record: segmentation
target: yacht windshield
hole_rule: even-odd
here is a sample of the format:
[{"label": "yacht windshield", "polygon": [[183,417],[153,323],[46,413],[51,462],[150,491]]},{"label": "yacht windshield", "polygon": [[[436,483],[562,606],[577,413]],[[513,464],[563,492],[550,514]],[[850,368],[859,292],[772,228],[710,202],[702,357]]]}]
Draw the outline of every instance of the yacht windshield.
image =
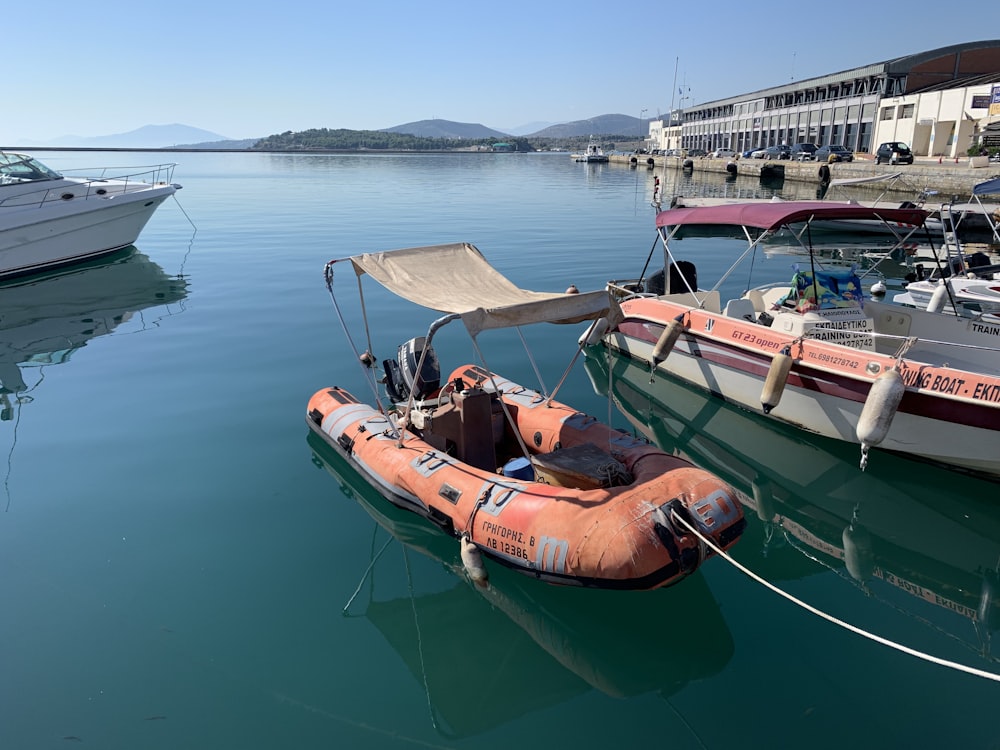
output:
[{"label": "yacht windshield", "polygon": [[59,179],[63,176],[52,170],[40,162],[26,155],[0,152],[0,184],[46,180]]}]

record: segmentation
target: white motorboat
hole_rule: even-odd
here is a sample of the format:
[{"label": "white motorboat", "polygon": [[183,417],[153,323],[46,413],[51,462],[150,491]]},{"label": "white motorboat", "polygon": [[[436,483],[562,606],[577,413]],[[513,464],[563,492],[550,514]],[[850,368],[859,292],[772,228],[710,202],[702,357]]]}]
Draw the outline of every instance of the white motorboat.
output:
[{"label": "white motorboat", "polygon": [[[811,255],[791,280],[751,288],[723,302],[719,288],[745,260],[751,266],[763,236],[784,226],[813,220],[876,219],[920,225],[927,213],[920,209],[884,209],[808,201],[671,209],[658,214],[656,222],[668,274],[608,283],[621,296],[622,322],[610,324],[598,342],[615,355],[644,363],[649,369],[664,372],[747,409],[813,433],[861,445],[861,466],[866,466],[872,446],[970,471],[1000,478],[1000,348],[1000,321],[989,316],[965,319],[868,299],[858,274],[825,268]],[[673,247],[689,228],[728,229],[735,225],[744,231],[743,252],[711,290],[698,289],[694,263],[676,258]]]},{"label": "white motorboat", "polygon": [[987,266],[984,270],[971,268],[967,275],[926,279],[907,283],[905,291],[892,298],[895,303],[923,309],[928,311],[973,316],[984,314],[993,315],[1000,313],[1000,266]]},{"label": "white motorboat", "polygon": [[598,143],[591,139],[584,153],[580,154],[573,154],[574,158],[576,162],[597,163],[605,163],[609,161],[609,157],[604,152]]},{"label": "white motorboat", "polygon": [[181,187],[171,181],[175,164],[163,164],[147,167],[91,170],[88,176],[70,176],[58,173],[29,155],[0,151],[0,277],[30,273],[99,256],[133,244],[159,205]]},{"label": "white motorboat", "polygon": [[[895,296],[893,302],[934,312],[942,312],[970,317],[986,314],[994,316],[1000,313],[1000,264],[991,261],[990,255],[982,251],[966,253],[959,238],[958,227],[968,214],[967,206],[960,207],[953,203],[942,207],[942,214],[952,231],[946,232],[942,252],[930,258],[937,266],[926,279],[921,273],[907,284],[904,292]],[[974,185],[973,196],[981,208],[983,217],[989,224],[995,237],[999,237],[997,224],[993,223],[991,213],[981,201],[979,196],[1000,193],[1000,177]]]}]

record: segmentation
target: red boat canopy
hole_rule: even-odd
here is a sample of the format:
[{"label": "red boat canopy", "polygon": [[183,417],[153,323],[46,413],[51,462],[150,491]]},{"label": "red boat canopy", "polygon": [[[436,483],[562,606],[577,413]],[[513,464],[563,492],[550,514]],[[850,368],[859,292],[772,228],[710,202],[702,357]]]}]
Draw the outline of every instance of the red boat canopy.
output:
[{"label": "red boat canopy", "polygon": [[723,225],[752,227],[765,230],[776,229],[789,224],[800,223],[812,220],[881,220],[887,222],[921,226],[928,215],[927,211],[917,208],[874,208],[854,204],[817,201],[784,201],[778,202],[742,203],[669,209],[659,213],[656,218],[657,227],[669,227],[685,225]]}]

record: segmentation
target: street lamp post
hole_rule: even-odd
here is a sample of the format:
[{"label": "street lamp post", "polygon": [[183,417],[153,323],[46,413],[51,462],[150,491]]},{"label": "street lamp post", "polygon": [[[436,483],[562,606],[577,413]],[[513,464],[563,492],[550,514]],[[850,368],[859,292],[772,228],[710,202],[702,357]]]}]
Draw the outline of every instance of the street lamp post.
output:
[{"label": "street lamp post", "polygon": [[640,110],[639,123],[639,138],[641,144],[645,142],[642,129],[643,119],[644,114],[648,111],[648,108],[644,108]]}]

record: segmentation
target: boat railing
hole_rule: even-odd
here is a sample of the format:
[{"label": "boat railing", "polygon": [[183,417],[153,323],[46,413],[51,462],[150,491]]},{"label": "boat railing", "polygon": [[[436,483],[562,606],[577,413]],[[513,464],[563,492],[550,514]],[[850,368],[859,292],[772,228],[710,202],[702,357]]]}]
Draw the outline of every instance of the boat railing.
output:
[{"label": "boat railing", "polygon": [[40,207],[48,203],[64,201],[73,198],[115,195],[171,183],[176,163],[166,163],[151,166],[102,168],[98,170],[91,169],[78,169],[62,170],[62,176],[81,181],[71,186],[63,184],[52,187],[41,187],[35,191],[20,193],[0,201],[0,208],[11,208]]}]

